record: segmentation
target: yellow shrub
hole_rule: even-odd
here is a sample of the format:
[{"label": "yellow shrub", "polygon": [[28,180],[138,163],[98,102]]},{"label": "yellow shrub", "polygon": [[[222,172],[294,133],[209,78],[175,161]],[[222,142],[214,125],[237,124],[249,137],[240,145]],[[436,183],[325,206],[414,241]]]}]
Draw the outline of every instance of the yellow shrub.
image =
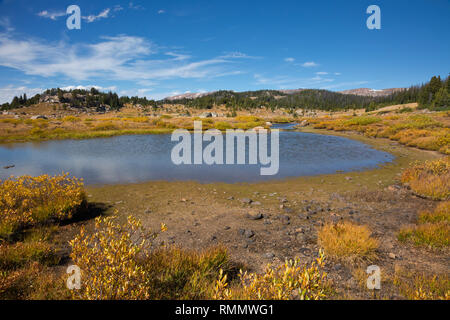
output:
[{"label": "yellow shrub", "polygon": [[41,241],[37,241],[35,242],[30,242],[24,243],[20,242],[13,245],[5,244],[7,243],[0,244],[0,270],[13,270],[25,266],[31,262],[38,262],[42,264],[47,264],[49,265],[56,264],[59,260],[55,252],[48,243]]},{"label": "yellow shrub", "polygon": [[58,220],[70,219],[73,215],[85,202],[85,197],[82,181],[76,178],[69,178],[67,173],[62,175],[51,177],[47,175],[36,177],[24,176],[16,178],[11,178],[4,181],[0,181],[0,237],[7,237],[24,227],[51,219]]},{"label": "yellow shrub", "polygon": [[263,122],[263,119],[259,118],[255,116],[237,116],[236,118],[235,116],[235,121],[238,122]]},{"label": "yellow shrub", "polygon": [[421,224],[417,226],[405,228],[401,230],[398,236],[399,241],[405,242],[409,241],[418,246],[429,246],[433,247],[438,248],[448,247],[450,243],[450,224],[445,221],[443,222],[433,223],[429,223]]},{"label": "yellow shrub", "polygon": [[424,212],[420,214],[419,218],[419,222],[422,223],[426,223],[428,222],[433,223],[438,222],[445,221],[450,223],[450,201],[445,201],[441,203],[440,203],[433,212]]},{"label": "yellow shrub", "polygon": [[99,124],[95,126],[93,130],[98,131],[108,131],[119,130],[120,128],[116,125],[111,122],[107,122],[105,123]]},{"label": "yellow shrub", "polygon": [[63,118],[63,121],[66,122],[71,122],[73,123],[81,121],[82,120],[78,117],[72,116],[67,116]]},{"label": "yellow shrub", "polygon": [[413,191],[420,195],[428,197],[437,200],[444,200],[450,198],[450,156],[433,161],[427,161],[423,163],[416,162],[409,168],[404,171],[402,175],[402,183],[408,183]]},{"label": "yellow shrub", "polygon": [[83,228],[78,236],[70,242],[72,249],[71,257],[73,261],[82,271],[82,289],[74,292],[72,297],[91,300],[105,299],[109,300],[124,299],[147,299],[150,294],[145,268],[139,263],[139,259],[145,259],[146,251],[151,245],[153,239],[158,235],[155,233],[151,234],[144,231],[141,223],[132,217],[128,217],[127,225],[123,227],[115,222],[113,218],[97,218],[95,222],[95,232],[89,235]]},{"label": "yellow shrub", "polygon": [[378,240],[371,238],[371,231],[365,226],[359,226],[349,222],[343,222],[336,224],[325,224],[318,232],[319,243],[325,251],[328,256],[340,259],[348,259],[352,261],[363,259],[372,259],[376,257],[376,250],[378,247]]},{"label": "yellow shrub", "polygon": [[447,274],[435,275],[416,274],[415,272],[396,269],[393,280],[394,285],[398,287],[401,294],[406,298],[410,300],[450,300],[450,280]]},{"label": "yellow shrub", "polygon": [[310,266],[302,266],[299,259],[288,261],[276,269],[269,265],[266,269],[265,273],[260,275],[254,273],[240,272],[240,286],[233,288],[228,288],[227,276],[221,269],[215,288],[214,299],[223,300],[288,300],[292,299],[311,300],[318,300],[326,297],[327,286],[326,281],[327,274],[323,270],[325,257],[321,250],[319,256]]}]

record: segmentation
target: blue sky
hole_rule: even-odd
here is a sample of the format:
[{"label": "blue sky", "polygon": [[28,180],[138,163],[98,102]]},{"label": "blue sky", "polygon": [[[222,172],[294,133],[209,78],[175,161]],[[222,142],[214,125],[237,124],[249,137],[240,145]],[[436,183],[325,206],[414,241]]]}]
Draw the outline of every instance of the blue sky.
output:
[{"label": "blue sky", "polygon": [[[433,75],[447,76],[450,69],[450,0],[342,1],[281,1],[214,1],[170,1],[62,1],[0,0],[0,103],[11,100],[13,96],[26,92],[29,96],[51,87],[98,87],[103,90],[113,90],[122,95],[138,95],[158,99],[177,94],[225,89],[239,91],[265,89],[321,88],[337,91],[362,87],[377,89],[408,86],[426,81]],[[81,8],[82,21],[81,30],[67,30],[65,9],[74,4]],[[369,30],[366,25],[368,5],[377,4],[381,10],[381,30]]]}]

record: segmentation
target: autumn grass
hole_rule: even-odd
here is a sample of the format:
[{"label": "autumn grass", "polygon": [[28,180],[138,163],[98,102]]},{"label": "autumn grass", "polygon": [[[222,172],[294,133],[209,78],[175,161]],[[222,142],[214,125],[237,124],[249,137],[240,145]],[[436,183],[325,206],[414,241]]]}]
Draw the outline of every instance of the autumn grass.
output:
[{"label": "autumn grass", "polygon": [[47,175],[36,177],[23,176],[0,181],[0,299],[62,299],[69,296],[65,289],[60,275],[54,273],[53,268],[59,264],[61,257],[56,251],[50,240],[55,233],[59,223],[75,217],[85,206],[85,197],[82,181],[75,178],[69,178],[67,174],[52,177]]},{"label": "autumn grass", "polygon": [[436,248],[441,248],[448,247],[450,242],[450,224],[441,222],[439,223],[431,223],[421,224],[417,226],[412,227],[401,230],[398,236],[399,241],[406,242],[410,242],[417,246],[428,246]]},{"label": "autumn grass", "polygon": [[71,259],[82,271],[83,284],[81,290],[71,292],[73,299],[105,299],[109,300],[124,299],[140,300],[147,299],[247,299],[251,300],[264,299],[323,299],[326,295],[326,273],[322,270],[325,258],[322,251],[316,262],[308,266],[300,264],[299,260],[289,261],[279,268],[268,267],[265,273],[261,275],[240,271],[239,281],[234,281],[237,274],[237,266],[231,263],[226,247],[219,246],[201,251],[186,250],[174,247],[156,246],[153,240],[166,230],[164,224],[157,232],[149,232],[143,228],[139,220],[129,217],[126,225],[121,225],[113,218],[97,218],[94,231],[89,234],[83,229],[77,237],[70,242],[72,248]]},{"label": "autumn grass", "polygon": [[327,256],[340,260],[351,261],[372,260],[377,257],[376,251],[379,245],[377,240],[371,237],[371,232],[367,227],[354,224],[350,222],[341,222],[337,224],[333,224],[329,223],[324,225],[318,232],[319,245],[324,249]]},{"label": "autumn grass", "polygon": [[325,255],[321,250],[317,259],[309,265],[302,264],[300,259],[290,260],[279,266],[275,267],[268,265],[264,273],[260,274],[244,272],[241,271],[239,275],[239,283],[232,285],[228,280],[228,275],[221,270],[214,289],[214,294],[213,298],[217,300],[319,300],[324,299],[330,294],[331,289],[327,281],[327,273],[323,270],[325,263]]},{"label": "autumn grass", "polygon": [[419,225],[404,228],[399,232],[398,237],[399,241],[412,243],[417,246],[426,246],[434,248],[445,248],[449,246],[450,242],[450,200],[439,204],[433,212],[426,211],[421,213],[418,220]]},{"label": "autumn grass", "polygon": [[51,177],[47,175],[36,177],[24,176],[0,181],[0,239],[8,239],[16,233],[27,227],[44,223],[48,221],[61,221],[69,219],[86,204],[82,181],[76,178],[69,178],[67,174],[63,174]]},{"label": "autumn grass", "polygon": [[375,116],[371,115],[366,115],[354,117],[342,116],[335,118],[323,117],[315,119],[308,119],[315,129],[324,129],[338,131],[355,131],[369,137],[380,138],[387,138],[398,142],[404,145],[429,150],[438,151],[443,154],[450,155],[450,132],[449,113],[445,112],[428,114],[411,114],[407,108],[406,111],[393,114],[389,112]]},{"label": "autumn grass", "polygon": [[11,245],[5,244],[7,243],[0,244],[0,270],[4,271],[7,270],[16,270],[27,266],[31,262],[37,262],[43,265],[55,265],[59,262],[59,258],[54,250],[47,242],[41,241],[34,241],[30,242],[21,242]]},{"label": "autumn grass", "polygon": [[392,280],[394,285],[398,288],[401,295],[409,300],[450,300],[450,280],[448,274],[432,275],[427,275],[423,273],[419,273],[408,271],[397,267]]},{"label": "autumn grass", "polygon": [[433,212],[427,211],[422,212],[419,216],[419,223],[434,223],[445,222],[450,223],[450,201],[446,201],[439,203],[436,208]]},{"label": "autumn grass", "polygon": [[434,161],[418,162],[415,163],[404,171],[401,178],[402,183],[409,185],[413,191],[419,195],[436,200],[445,200],[450,198],[450,157],[446,157]]}]

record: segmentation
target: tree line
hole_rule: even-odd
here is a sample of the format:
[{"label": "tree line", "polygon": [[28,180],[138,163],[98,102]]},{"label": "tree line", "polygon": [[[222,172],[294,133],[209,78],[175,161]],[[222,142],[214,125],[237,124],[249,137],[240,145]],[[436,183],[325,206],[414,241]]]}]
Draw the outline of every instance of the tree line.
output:
[{"label": "tree line", "polygon": [[[427,108],[431,110],[450,110],[450,76],[443,80],[438,76],[434,76],[429,82],[398,91],[386,96],[375,97],[346,94],[326,90],[308,89],[290,93],[274,90],[265,90],[241,92],[227,91],[219,91],[194,99],[160,100],[162,101],[149,100],[145,97],[132,97],[124,96],[120,97],[115,93],[109,92],[105,93],[93,88],[89,90],[73,89],[75,90],[50,89],[46,90],[43,95],[57,96],[60,103],[67,103],[74,107],[82,107],[93,108],[107,105],[114,110],[121,109],[125,104],[141,105],[145,107],[150,106],[154,108],[161,104],[180,104],[189,108],[202,109],[211,109],[216,106],[224,106],[234,113],[238,110],[249,110],[263,107],[273,110],[284,108],[293,113],[298,109],[336,111],[354,109],[364,109],[371,111],[388,105],[418,102],[420,108]],[[13,99],[11,103],[6,103],[0,106],[0,110],[14,109],[39,103],[41,95],[37,94],[29,100],[25,94]]]}]

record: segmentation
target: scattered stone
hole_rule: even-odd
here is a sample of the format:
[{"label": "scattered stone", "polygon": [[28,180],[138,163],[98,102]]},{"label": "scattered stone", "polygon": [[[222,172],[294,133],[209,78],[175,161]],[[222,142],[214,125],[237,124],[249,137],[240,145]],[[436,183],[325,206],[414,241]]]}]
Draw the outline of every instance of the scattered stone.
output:
[{"label": "scattered stone", "polygon": [[302,248],[300,249],[299,250],[299,251],[302,255],[307,256],[309,256],[311,253],[311,249],[307,248]]},{"label": "scattered stone", "polygon": [[259,220],[263,218],[263,215],[260,213],[258,213],[254,215],[248,213],[246,216],[248,219],[253,220]]},{"label": "scattered stone", "polygon": [[37,116],[32,116],[31,119],[32,120],[45,119],[43,120],[49,119],[45,116],[41,115],[35,115]]},{"label": "scattered stone", "polygon": [[226,226],[225,225],[224,230],[229,230],[232,228],[230,226]]},{"label": "scattered stone", "polygon": [[293,209],[286,207],[283,209],[286,213],[290,213],[289,214],[293,213]]},{"label": "scattered stone", "polygon": [[241,202],[245,204],[251,204],[253,201],[251,199],[247,198],[243,198],[242,200],[241,198]]},{"label": "scattered stone", "polygon": [[257,201],[253,202],[252,201],[251,205],[260,206],[261,204],[261,202]]},{"label": "scattered stone", "polygon": [[238,235],[243,236],[244,236],[245,232],[246,232],[245,229],[239,229],[238,231]]},{"label": "scattered stone", "polygon": [[217,238],[214,234],[212,237],[211,235],[210,241],[216,241],[217,239]]},{"label": "scattered stone", "polygon": [[289,225],[290,223],[290,217],[286,215],[284,215],[280,217],[281,221],[283,225]]},{"label": "scattered stone", "polygon": [[389,253],[388,257],[389,255],[389,259],[390,258],[395,260],[397,257],[394,253]]},{"label": "scattered stone", "polygon": [[229,201],[234,200],[234,197],[232,196],[230,197],[228,197],[227,200],[231,200]]},{"label": "scattered stone", "polygon": [[334,270],[338,271],[342,269],[342,265],[341,264],[337,264],[335,265],[334,266]]},{"label": "scattered stone", "polygon": [[352,177],[346,177],[344,178],[348,181],[351,181],[352,179]]},{"label": "scattered stone", "polygon": [[266,252],[265,257],[269,259],[272,259],[276,256],[272,253],[267,253]]},{"label": "scattered stone", "polygon": [[251,238],[255,236],[255,234],[253,230],[248,230],[244,231],[244,236],[247,238]]}]

